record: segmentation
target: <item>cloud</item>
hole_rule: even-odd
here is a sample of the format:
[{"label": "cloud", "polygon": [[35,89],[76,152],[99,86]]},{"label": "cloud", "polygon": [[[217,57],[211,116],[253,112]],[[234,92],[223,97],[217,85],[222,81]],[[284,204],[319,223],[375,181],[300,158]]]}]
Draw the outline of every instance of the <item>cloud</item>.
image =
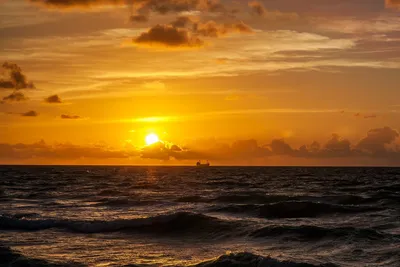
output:
[{"label": "cloud", "polygon": [[323,145],[315,141],[308,145],[302,145],[298,148],[294,148],[283,139],[273,139],[268,145],[262,146],[258,144],[257,140],[252,139],[235,141],[231,144],[219,143],[215,140],[211,140],[197,141],[189,145],[189,148],[182,148],[175,145],[174,150],[171,145],[167,145],[161,142],[143,149],[141,156],[146,159],[169,160],[173,159],[182,160],[192,160],[207,159],[215,161],[229,161],[250,162],[253,160],[267,159],[273,157],[285,157],[309,159],[315,160],[344,159],[353,159],[379,157],[383,159],[392,160],[400,159],[400,147],[395,146],[390,149],[389,145],[394,145],[394,142],[399,136],[398,132],[388,127],[378,129],[374,129],[368,132],[367,137],[353,145],[348,139],[342,138],[338,134],[333,134],[331,138]]},{"label": "cloud", "polygon": [[[204,42],[198,36],[209,37],[221,37],[230,34],[235,33],[248,34],[253,33],[253,29],[249,26],[242,22],[227,24],[229,23],[219,24],[214,21],[209,21],[204,23],[200,22],[195,22],[191,17],[186,16],[179,17],[168,25],[157,25],[151,28],[134,39],[133,38],[133,43],[140,46],[160,48],[158,47],[171,48],[198,48],[203,46]],[[188,25],[194,26],[189,29]]]},{"label": "cloud", "polygon": [[289,12],[281,12],[277,10],[275,10],[271,11],[266,9],[263,4],[258,1],[252,1],[248,3],[248,5],[251,9],[252,14],[253,14],[257,16],[266,18],[272,20],[295,20],[299,18],[299,16],[297,13]]},{"label": "cloud", "polygon": [[189,24],[193,22],[193,19],[187,16],[178,16],[175,21],[171,22],[171,25],[176,28],[183,28],[187,26]]},{"label": "cloud", "polygon": [[11,81],[0,79],[0,88],[5,89],[15,89],[15,86],[13,82]]},{"label": "cloud", "polygon": [[231,24],[219,24],[214,21],[209,21],[205,23],[196,23],[194,26],[194,32],[203,36],[210,37],[219,37],[224,36],[228,34],[235,33],[249,34],[254,32],[252,28],[244,23],[242,22]]},{"label": "cloud", "polygon": [[374,155],[385,154],[388,152],[386,146],[392,143],[399,137],[399,133],[395,130],[389,127],[385,127],[383,128],[379,128],[370,130],[367,134],[368,135],[357,144],[356,148],[363,152],[369,153]]},{"label": "cloud", "polygon": [[264,147],[260,147],[257,141],[253,139],[249,139],[251,140],[242,140],[236,141],[232,144],[230,149],[232,154],[235,155],[241,155],[244,157],[256,157],[256,158],[260,157],[264,157],[271,154],[269,149]]},{"label": "cloud", "polygon": [[28,0],[32,3],[38,4],[50,8],[62,9],[81,8],[91,8],[109,6],[131,6],[131,8],[141,13],[152,11],[161,14],[176,13],[185,11],[198,10],[209,12],[221,12],[225,11],[225,7],[217,0]]},{"label": "cloud", "polygon": [[162,160],[166,161],[172,158],[179,160],[193,160],[197,159],[202,158],[203,154],[201,152],[197,152],[192,150],[183,149],[177,145],[164,142],[160,141],[152,145],[144,147],[140,152],[141,158],[146,159],[151,159]]},{"label": "cloud", "polygon": [[364,115],[360,113],[357,113],[353,115],[358,118],[370,119],[374,119],[377,118],[377,115],[373,114],[368,115]]},{"label": "cloud", "polygon": [[235,141],[231,144],[221,143],[214,139],[208,140],[197,140],[185,147],[166,142],[161,142],[139,149],[132,146],[121,150],[115,150],[104,145],[100,146],[80,146],[69,144],[48,145],[43,141],[32,144],[0,144],[0,158],[14,159],[39,158],[55,159],[108,158],[129,158],[134,157],[151,160],[158,160],[167,161],[172,160],[185,161],[210,160],[214,162],[258,163],[265,164],[276,158],[293,158],[294,162],[305,162],[301,159],[308,159],[315,163],[322,162],[330,164],[342,159],[340,162],[365,163],[368,158],[371,164],[378,162],[383,163],[398,164],[400,160],[400,148],[398,144],[399,132],[389,127],[385,127],[370,130],[364,138],[353,144],[348,140],[335,134],[323,145],[315,141],[308,145],[303,145],[298,148],[294,148],[283,139],[274,139],[267,145],[263,146],[253,139]]},{"label": "cloud", "polygon": [[184,29],[179,29],[170,25],[156,25],[133,40],[133,43],[139,46],[152,47],[178,48],[195,48],[203,46],[204,42],[197,37],[192,35],[188,30]]},{"label": "cloud", "polygon": [[22,69],[16,64],[7,62],[4,62],[2,66],[2,70],[1,74],[2,78],[0,78],[0,88],[7,89],[17,89],[15,90],[24,89],[31,89],[35,88],[34,84],[32,82],[28,82],[26,76],[22,73]]},{"label": "cloud", "polygon": [[263,5],[263,4],[257,1],[252,1],[248,4],[252,11],[253,13],[259,16],[265,16],[267,12],[266,8]]},{"label": "cloud", "polygon": [[322,152],[330,156],[334,157],[338,157],[349,156],[351,152],[351,145],[350,141],[346,139],[342,139],[339,135],[335,134],[333,134],[331,139],[327,142]]},{"label": "cloud", "polygon": [[79,119],[82,117],[75,115],[67,115],[63,114],[59,117],[61,117],[61,119]]},{"label": "cloud", "polygon": [[135,154],[134,152],[117,150],[104,146],[81,146],[69,144],[62,144],[48,145],[43,140],[39,142],[31,144],[6,144],[4,143],[0,144],[0,158],[7,159],[17,159],[17,160],[42,158],[54,160],[57,159],[79,159],[84,158],[105,159],[128,158]]},{"label": "cloud", "polygon": [[25,101],[29,99],[21,92],[17,91],[16,91],[11,94],[3,98],[3,101],[6,102],[14,102]]},{"label": "cloud", "polygon": [[217,0],[142,0],[140,1],[133,1],[134,7],[135,5],[140,12],[153,11],[161,14],[176,13],[185,11],[189,11],[198,10],[206,12],[224,12],[226,7]]},{"label": "cloud", "polygon": [[35,111],[31,110],[33,111],[24,112],[26,113],[21,113],[21,116],[28,117],[37,117],[39,114]]},{"label": "cloud", "polygon": [[116,5],[126,5],[126,0],[28,0],[33,3],[42,5],[51,8],[58,8],[62,9],[78,7],[79,8],[89,8],[97,6]]},{"label": "cloud", "polygon": [[290,145],[285,142],[284,139],[275,139],[274,141],[273,139],[270,145],[272,153],[276,155],[289,155],[293,154],[294,150],[292,149]]},{"label": "cloud", "polygon": [[[319,17],[311,19],[310,18],[310,22],[315,25],[316,28],[324,31],[337,32],[347,34],[366,34],[367,40],[371,40],[372,36],[371,35],[372,33],[379,34],[393,33],[398,31],[398,26],[400,19],[398,16],[387,16],[380,16],[371,18],[367,20],[363,19],[355,18],[351,17],[327,18]],[[379,37],[378,40],[382,41],[386,41],[386,38]]]},{"label": "cloud", "polygon": [[137,14],[139,15],[133,15],[130,17],[130,21],[133,22],[140,22],[138,23],[148,22],[149,18],[147,15]]},{"label": "cloud", "polygon": [[51,104],[58,104],[63,103],[61,99],[58,95],[52,95],[50,96],[46,98],[45,97],[45,102]]}]

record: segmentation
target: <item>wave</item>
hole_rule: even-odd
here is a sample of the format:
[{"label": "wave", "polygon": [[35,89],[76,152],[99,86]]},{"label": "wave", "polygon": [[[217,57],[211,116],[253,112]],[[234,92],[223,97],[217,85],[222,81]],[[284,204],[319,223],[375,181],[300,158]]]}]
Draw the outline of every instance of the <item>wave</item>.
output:
[{"label": "wave", "polygon": [[296,201],[303,201],[320,202],[329,204],[346,205],[354,205],[369,204],[377,202],[382,199],[374,197],[367,197],[351,195],[340,195],[320,196],[298,195],[300,196],[282,195],[271,195],[248,193],[250,194],[245,194],[223,195],[210,199],[205,198],[201,196],[196,195],[190,196],[185,196],[181,197],[176,200],[178,202],[190,202],[219,203],[242,204],[267,204],[279,202]]},{"label": "wave", "polygon": [[234,222],[226,221],[216,218],[200,214],[185,212],[172,213],[174,214],[154,216],[154,217],[120,220],[105,221],[101,220],[93,221],[80,221],[64,220],[42,219],[33,220],[16,218],[5,216],[0,216],[0,229],[7,230],[13,230],[36,231],[45,230],[54,228],[80,233],[95,233],[118,232],[133,232],[142,233],[171,235],[176,234],[185,235],[207,235],[224,236],[231,232],[238,224]]},{"label": "wave", "polygon": [[0,266],[8,266],[13,267],[11,266],[19,267],[17,266],[46,267],[81,267],[85,266],[77,263],[65,263],[61,264],[57,263],[52,263],[48,261],[44,260],[35,259],[26,257],[15,251],[10,249],[11,248],[0,246]]},{"label": "wave", "polygon": [[319,240],[327,238],[344,238],[374,240],[381,240],[387,238],[400,238],[399,236],[389,234],[377,231],[373,229],[367,228],[342,227],[338,228],[327,228],[315,226],[307,225],[300,226],[268,226],[257,230],[253,232],[248,236],[256,238],[271,237],[289,237],[299,239],[306,241],[314,240]]},{"label": "wave", "polygon": [[[235,267],[239,266],[246,267],[315,267],[338,267],[335,265],[330,263],[326,264],[316,265],[305,263],[299,263],[291,261],[281,261],[268,257],[264,257],[245,252],[234,253],[223,255],[213,260],[206,261],[193,265],[189,265],[186,267]],[[76,263],[52,263],[48,261],[25,257],[19,253],[7,247],[0,247],[0,266],[21,266],[44,267],[82,267],[86,265]],[[144,265],[128,264],[124,267],[140,266]]]},{"label": "wave", "polygon": [[195,203],[203,203],[208,202],[210,201],[200,196],[196,195],[193,196],[188,196],[180,197],[175,200],[176,202],[180,202]]},{"label": "wave", "polygon": [[103,196],[114,196],[121,195],[124,193],[120,191],[115,189],[106,189],[101,191],[96,195]]},{"label": "wave", "polygon": [[212,200],[212,202],[231,203],[241,203],[248,204],[252,203],[257,204],[271,203],[274,202],[290,200],[291,198],[290,196],[280,195],[271,195],[253,194],[249,195],[245,194],[243,195],[225,195],[219,196]]},{"label": "wave", "polygon": [[366,206],[340,205],[306,201],[286,201],[284,202],[279,202],[268,204],[249,204],[229,205],[221,207],[213,207],[209,210],[212,212],[239,213],[245,213],[254,215],[263,218],[273,219],[284,218],[310,218],[332,214],[346,214],[366,212],[376,211],[380,210],[378,207]]},{"label": "wave", "polygon": [[316,265],[305,263],[299,263],[291,261],[281,261],[274,259],[270,257],[263,257],[251,253],[243,252],[234,254],[234,253],[221,256],[214,260],[203,262],[196,265],[192,265],[192,267],[236,267],[240,266],[245,267],[336,267],[336,265],[330,263],[326,264]]},{"label": "wave", "polygon": [[348,206],[332,204],[313,202],[304,201],[298,202],[290,201],[288,202],[281,202],[265,205],[260,208],[259,215],[260,217],[269,218],[294,218],[317,217],[322,215],[326,215],[339,213],[346,214],[376,211],[380,209],[376,207],[366,206]]},{"label": "wave", "polygon": [[115,207],[140,206],[153,205],[157,203],[156,201],[146,200],[137,200],[129,198],[104,198],[96,201],[99,202],[94,205],[97,206],[106,206]]}]

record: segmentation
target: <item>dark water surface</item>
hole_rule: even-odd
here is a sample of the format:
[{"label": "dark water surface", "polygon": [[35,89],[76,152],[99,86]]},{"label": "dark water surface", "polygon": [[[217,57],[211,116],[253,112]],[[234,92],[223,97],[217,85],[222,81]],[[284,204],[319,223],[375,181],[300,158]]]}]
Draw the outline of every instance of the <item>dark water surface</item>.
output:
[{"label": "dark water surface", "polygon": [[0,266],[209,266],[400,266],[400,168],[298,168],[220,167],[201,168],[189,167],[55,167],[1,166],[0,174]]}]

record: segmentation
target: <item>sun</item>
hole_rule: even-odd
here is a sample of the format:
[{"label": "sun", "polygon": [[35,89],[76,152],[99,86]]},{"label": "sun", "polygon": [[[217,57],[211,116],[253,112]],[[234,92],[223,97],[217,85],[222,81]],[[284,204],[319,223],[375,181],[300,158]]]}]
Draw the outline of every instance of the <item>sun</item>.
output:
[{"label": "sun", "polygon": [[151,145],[156,143],[159,142],[159,138],[156,134],[152,133],[150,134],[148,134],[145,138],[146,145]]}]

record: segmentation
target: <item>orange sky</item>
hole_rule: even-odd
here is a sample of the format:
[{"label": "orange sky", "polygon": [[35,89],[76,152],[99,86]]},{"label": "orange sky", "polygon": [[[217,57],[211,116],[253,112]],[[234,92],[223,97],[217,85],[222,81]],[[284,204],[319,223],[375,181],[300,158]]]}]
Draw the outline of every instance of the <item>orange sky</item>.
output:
[{"label": "orange sky", "polygon": [[[2,0],[0,4],[0,57],[3,61],[0,79],[0,164],[191,164],[199,159],[210,159],[214,164],[231,165],[400,165],[399,121],[400,103],[399,83],[400,71],[400,2],[396,0],[283,0],[245,1],[223,0],[128,0],[114,1],[72,0]],[[151,133],[156,133],[163,142],[146,147],[145,136]]]}]

